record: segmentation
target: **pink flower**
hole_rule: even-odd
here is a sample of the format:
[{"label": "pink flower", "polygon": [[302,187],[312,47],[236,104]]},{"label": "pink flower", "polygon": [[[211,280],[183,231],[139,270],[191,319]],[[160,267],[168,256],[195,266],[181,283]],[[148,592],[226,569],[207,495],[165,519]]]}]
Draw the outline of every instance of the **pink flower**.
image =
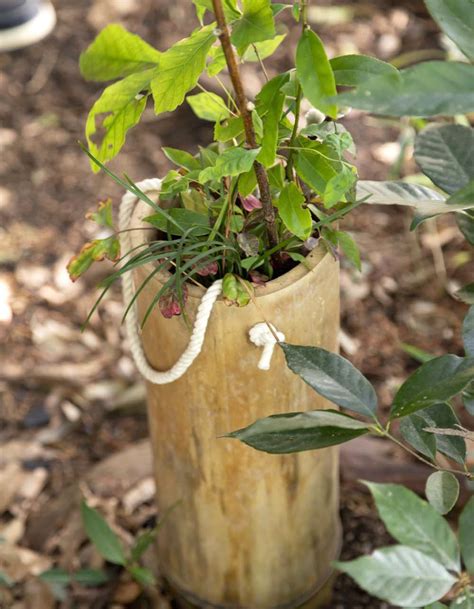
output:
[{"label": "pink flower", "polygon": [[218,265],[216,261],[214,261],[199,267],[196,271],[198,275],[203,276],[216,275],[218,272]]},{"label": "pink flower", "polygon": [[[168,319],[181,314],[182,310],[176,294],[174,291],[167,291],[159,300],[159,308],[161,313],[164,317]],[[183,285],[183,301],[185,303],[187,295],[187,291]]]},{"label": "pink flower", "polygon": [[249,212],[253,211],[253,210],[262,208],[262,203],[258,198],[251,194],[246,197],[242,199],[242,204],[244,209]]}]

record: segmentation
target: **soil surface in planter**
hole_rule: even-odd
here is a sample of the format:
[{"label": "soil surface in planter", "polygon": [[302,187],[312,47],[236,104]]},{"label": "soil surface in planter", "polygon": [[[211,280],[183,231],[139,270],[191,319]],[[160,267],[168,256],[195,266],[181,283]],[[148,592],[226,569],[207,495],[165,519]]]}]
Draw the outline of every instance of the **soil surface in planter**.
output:
[{"label": "soil surface in planter", "polygon": [[[0,588],[0,605],[17,609],[156,607],[167,609],[175,604],[165,593],[141,594],[138,586],[109,567],[112,584],[99,588],[72,587],[56,591],[57,599],[34,575],[54,565],[73,570],[82,566],[102,568],[104,563],[84,537],[77,510],[81,493],[101,508],[126,543],[142,528],[156,522],[148,449],[143,387],[122,340],[119,290],[112,291],[84,333],[79,329],[97,295],[95,287],[111,267],[98,267],[76,284],[69,283],[64,264],[83,242],[94,237],[94,228],[82,219],[106,195],[118,203],[121,192],[106,176],[93,175],[76,141],[82,138],[87,113],[101,86],[82,82],[77,68],[79,55],[103,25],[117,20],[163,49],[190,30],[190,0],[155,1],[65,0],[57,1],[58,24],[52,36],[34,47],[0,56],[0,446],[0,538],[0,568],[18,583],[10,588]],[[360,245],[364,267],[360,274],[342,260],[342,352],[375,383],[383,407],[388,407],[397,386],[417,364],[399,346],[403,341],[435,353],[461,353],[459,330],[465,306],[452,300],[444,288],[446,281],[451,288],[467,282],[469,253],[451,218],[424,225],[418,234],[409,233],[410,213],[403,209],[364,208],[356,211],[344,224]],[[360,51],[387,59],[429,48],[436,59],[441,54],[436,28],[419,2],[381,0],[376,3],[318,1],[310,17],[333,55]],[[427,472],[408,458],[381,442],[364,440],[344,447],[342,454],[342,514],[345,532],[343,558],[350,559],[391,541],[377,517],[370,498],[356,482],[357,478],[402,482],[421,492]],[[111,165],[118,172],[125,172],[136,180],[162,174],[169,166],[159,146],[183,147],[193,151],[210,138],[210,125],[199,122],[185,106],[175,115],[155,118],[149,109],[141,126],[132,131],[120,159]],[[362,178],[380,179],[396,174],[403,122],[378,120],[353,112],[345,120],[358,146],[357,164]],[[389,605],[370,598],[346,577],[339,577],[330,609],[382,609]],[[268,64],[269,72],[289,66],[298,30],[294,27],[285,46]],[[250,94],[255,93],[261,74],[252,64],[245,65],[245,82]],[[417,172],[409,150],[399,169],[402,176]],[[151,554],[145,560],[153,567]]]}]

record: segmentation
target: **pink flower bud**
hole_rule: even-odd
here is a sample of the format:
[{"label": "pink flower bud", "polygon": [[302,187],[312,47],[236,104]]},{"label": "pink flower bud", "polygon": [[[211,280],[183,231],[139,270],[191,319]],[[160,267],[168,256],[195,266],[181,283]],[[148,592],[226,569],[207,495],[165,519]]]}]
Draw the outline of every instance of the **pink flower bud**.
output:
[{"label": "pink flower bud", "polygon": [[246,197],[242,199],[242,204],[244,209],[249,212],[253,211],[253,210],[262,208],[262,203],[258,198],[251,194]]},{"label": "pink flower bud", "polygon": [[216,261],[203,265],[196,269],[197,274],[204,277],[207,276],[212,275],[216,275],[218,272],[218,265]]}]

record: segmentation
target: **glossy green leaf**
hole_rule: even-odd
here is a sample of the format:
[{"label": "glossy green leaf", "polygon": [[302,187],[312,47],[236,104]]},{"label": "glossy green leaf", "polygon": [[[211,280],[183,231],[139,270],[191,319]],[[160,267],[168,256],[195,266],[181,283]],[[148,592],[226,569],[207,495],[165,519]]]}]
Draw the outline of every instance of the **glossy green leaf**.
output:
[{"label": "glossy green leaf", "polygon": [[425,492],[427,498],[431,506],[440,514],[446,514],[452,510],[458,499],[460,488],[458,480],[452,473],[444,471],[436,471],[429,476],[426,483]]},{"label": "glossy green leaf", "polygon": [[343,165],[340,171],[328,181],[324,190],[322,197],[325,207],[330,208],[343,200],[345,196],[355,183],[357,178],[356,174],[351,169],[345,165]]},{"label": "glossy green leaf", "polygon": [[43,572],[39,575],[39,579],[48,583],[56,584],[67,585],[71,582],[72,578],[72,574],[64,569],[60,568],[52,568]]},{"label": "glossy green leaf", "polygon": [[258,420],[247,427],[230,433],[228,437],[236,438],[248,445],[262,451],[277,454],[297,452],[324,448],[345,442],[365,434],[369,431],[366,424],[334,411],[323,410],[275,415]]},{"label": "glossy green leaf", "polygon": [[465,351],[467,355],[471,355],[474,356],[474,306],[471,306],[469,310],[464,319],[463,324],[462,333]]},{"label": "glossy green leaf", "polygon": [[361,270],[361,265],[360,252],[358,247],[355,241],[349,233],[340,231],[334,231],[339,245],[342,251],[345,255],[355,267],[359,270]]},{"label": "glossy green leaf", "polygon": [[377,399],[374,388],[364,376],[347,360],[341,356],[318,347],[300,346],[281,343],[289,368],[297,374],[318,393],[339,406],[369,417],[374,418],[377,405]]},{"label": "glossy green leaf", "polygon": [[257,180],[255,172],[252,167],[249,171],[240,175],[238,181],[238,191],[241,196],[245,198],[250,194],[253,193],[257,186]]},{"label": "glossy green leaf", "polygon": [[233,23],[231,38],[232,42],[237,48],[245,50],[251,44],[258,42],[269,40],[274,38],[276,34],[275,29],[274,18],[270,0],[243,0],[243,13],[239,20]]},{"label": "glossy green leaf", "polygon": [[[189,232],[194,236],[203,236],[208,235],[211,229],[208,216],[188,209],[178,208],[172,208],[168,210],[167,217],[160,214],[154,214],[146,217],[142,220],[165,232],[168,232],[173,235],[181,236]],[[175,224],[171,223],[174,219]]]},{"label": "glossy green leaf", "polygon": [[467,304],[472,305],[474,304],[474,282],[469,284],[458,290],[455,294],[456,297]]},{"label": "glossy green leaf", "polygon": [[471,497],[465,506],[459,518],[459,538],[460,542],[462,559],[467,570],[471,575],[474,575],[474,537],[473,533],[474,529],[474,497]]},{"label": "glossy green leaf", "polygon": [[342,105],[346,105],[371,112],[376,114],[398,116],[417,116],[456,115],[474,111],[474,66],[463,63],[436,61],[427,61],[405,69],[396,74],[384,74],[371,79],[367,83],[360,86],[354,91],[337,95],[337,102]]},{"label": "glossy green leaf", "polygon": [[229,116],[229,111],[224,100],[219,96],[211,92],[204,92],[194,95],[188,95],[186,100],[191,107],[194,113],[201,119],[215,122],[220,121]]},{"label": "glossy green leaf", "polygon": [[466,210],[465,212],[461,212],[456,214],[456,221],[459,228],[463,235],[470,245],[474,245],[474,210]]},{"label": "glossy green leaf", "polygon": [[101,555],[108,561],[115,564],[122,565],[126,565],[126,560],[123,547],[118,537],[111,529],[108,524],[98,511],[90,507],[83,501],[81,504],[81,515],[83,524],[87,535]]},{"label": "glossy green leaf", "polygon": [[333,72],[325,51],[324,46],[319,37],[308,29],[303,32],[298,44],[296,54],[296,74],[303,90],[305,96],[313,106],[334,119],[337,117],[337,107],[335,103],[328,102],[326,98],[336,95],[336,85]]},{"label": "glossy green leaf", "polygon": [[214,180],[219,180],[225,177],[232,176],[236,176],[250,171],[256,158],[260,152],[260,148],[250,150],[242,148],[229,148],[217,157],[215,165],[206,168],[199,173],[199,182],[204,183]]},{"label": "glossy green leaf", "polygon": [[375,551],[371,556],[365,556],[349,562],[338,562],[334,565],[340,570],[349,575],[364,589],[372,595],[385,600],[394,605],[404,607],[426,605],[443,597],[457,581],[443,566],[428,556],[414,549],[404,546],[392,546]]},{"label": "glossy green leaf", "polygon": [[86,80],[105,81],[127,76],[134,73],[158,66],[162,54],[138,36],[128,32],[121,24],[112,24],[105,27],[98,35],[91,45],[80,55],[80,70],[82,75]]},{"label": "glossy green leaf", "polygon": [[186,93],[194,88],[205,67],[207,54],[215,40],[214,23],[195,31],[190,37],[179,41],[162,54],[157,74],[151,83],[151,89],[154,100],[155,113],[170,112],[176,109],[184,100]]},{"label": "glossy green leaf", "polygon": [[452,39],[468,58],[474,61],[474,4],[473,0],[425,0],[425,3],[433,18],[448,37]]},{"label": "glossy green leaf", "polygon": [[[86,124],[86,136],[90,152],[101,162],[105,163],[115,157],[124,144],[127,131],[138,123],[145,107],[147,100],[147,90],[157,73],[157,67],[131,75],[105,88],[102,94],[92,107],[89,113]],[[95,163],[91,162],[91,166],[94,172],[98,172],[99,168]],[[104,133],[99,136],[97,132],[99,127]],[[101,139],[97,144],[95,139]],[[98,126],[96,121],[100,117]]]},{"label": "glossy green leaf", "polygon": [[397,74],[398,70],[390,64],[369,56],[352,54],[336,57],[330,60],[335,79],[337,85],[348,86],[357,86],[365,84],[370,78],[385,74]]},{"label": "glossy green leaf", "polygon": [[311,235],[312,229],[312,219],[310,211],[304,206],[305,202],[305,197],[294,183],[290,182],[282,189],[279,199],[274,203],[278,210],[278,213],[286,228],[293,234],[302,240],[306,239]]},{"label": "glossy green leaf", "polygon": [[432,460],[434,460],[436,453],[436,439],[434,435],[424,430],[427,425],[425,419],[417,414],[413,414],[402,419],[400,423],[400,432],[404,440],[420,453]]},{"label": "glossy green leaf", "polygon": [[461,209],[466,209],[474,206],[474,202],[465,201],[454,204],[448,202],[443,195],[436,191],[424,186],[397,181],[380,182],[376,181],[368,181],[360,180],[357,184],[357,199],[365,199],[364,203],[370,204],[410,206],[414,208],[419,215],[426,216],[452,212]]},{"label": "glossy green leaf", "polygon": [[427,502],[421,499],[413,492],[402,485],[392,484],[381,484],[366,482],[374,498],[378,512],[388,531],[398,542],[424,553],[448,569],[458,572],[460,567],[459,549],[456,538],[447,521]]},{"label": "glossy green leaf", "polygon": [[453,124],[446,124],[427,127],[415,139],[415,158],[422,171],[439,187],[451,195],[474,180],[474,129],[466,126]]},{"label": "glossy green leaf", "polygon": [[468,184],[450,196],[448,200],[447,199],[447,204],[452,207],[456,207],[460,209],[466,209],[473,208],[474,204],[474,180],[471,180]]},{"label": "glossy green leaf", "polygon": [[474,358],[461,358],[454,355],[443,355],[427,362],[421,366],[405,381],[396,394],[390,414],[391,419],[402,417],[439,402],[447,401],[462,391],[474,376]]},{"label": "glossy green leaf", "polygon": [[[459,421],[452,407],[448,404],[440,403],[421,410],[417,414],[424,419],[426,423],[425,428],[452,429],[457,429],[457,425],[459,425]],[[437,450],[447,456],[459,463],[463,465],[466,457],[466,444],[464,438],[460,437],[437,434],[433,434],[435,437]]]},{"label": "glossy green leaf", "polygon": [[474,416],[474,381],[463,391],[462,396],[464,406],[468,413],[472,416]]}]

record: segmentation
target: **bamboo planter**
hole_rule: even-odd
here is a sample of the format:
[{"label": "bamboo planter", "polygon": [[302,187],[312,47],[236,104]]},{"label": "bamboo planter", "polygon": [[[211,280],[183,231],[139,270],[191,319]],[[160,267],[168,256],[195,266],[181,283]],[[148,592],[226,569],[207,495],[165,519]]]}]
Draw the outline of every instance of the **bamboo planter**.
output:
[{"label": "bamboo planter", "polygon": [[[168,385],[147,385],[148,411],[157,487],[158,511],[162,514],[176,502],[181,502],[167,517],[158,534],[158,550],[161,573],[182,599],[201,608],[280,609],[297,607],[310,600],[308,606],[316,607],[324,600],[321,592],[331,573],[330,563],[339,555],[340,527],[338,512],[338,452],[335,448],[281,456],[259,452],[235,440],[218,437],[272,414],[331,407],[286,367],[283,354],[279,348],[275,349],[270,372],[256,368],[262,351],[249,342],[247,331],[264,317],[285,334],[288,343],[316,345],[336,351],[339,325],[339,266],[331,255],[317,248],[308,258],[309,267],[300,265],[281,277],[256,290],[257,307],[251,303],[245,308],[228,307],[219,299],[214,306],[202,351],[184,377]],[[156,307],[145,326],[142,338],[149,362],[159,370],[168,369],[185,349],[190,333],[182,318],[165,319]],[[138,304],[141,317],[159,287],[159,275],[141,293]],[[187,310],[192,322],[203,290],[189,286]],[[142,227],[141,219],[150,213],[147,204],[138,203],[131,227]],[[132,234],[134,245],[142,244],[149,233],[135,230]],[[152,268],[135,270],[135,280],[138,286]]]}]

